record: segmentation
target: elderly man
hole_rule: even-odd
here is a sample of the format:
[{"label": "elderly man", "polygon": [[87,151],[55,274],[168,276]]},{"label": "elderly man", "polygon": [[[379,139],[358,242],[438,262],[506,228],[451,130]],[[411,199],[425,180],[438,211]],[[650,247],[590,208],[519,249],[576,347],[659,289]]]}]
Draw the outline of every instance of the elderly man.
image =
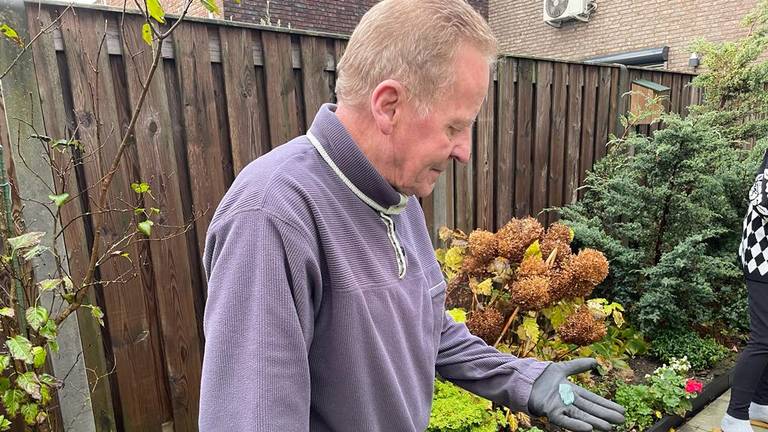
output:
[{"label": "elderly man", "polygon": [[475,393],[516,410],[529,412],[575,431],[606,430],[623,419],[623,408],[567,382],[566,376],[594,367],[592,359],[553,364],[499,353],[444,313],[445,282],[433,251],[417,196],[429,195],[439,174],[453,161],[469,162],[472,125],[487,92],[490,67],[496,57],[496,42],[484,20],[462,0],[386,0],[373,7],[360,21],[338,66],[338,105],[325,105],[319,110],[307,135],[296,138],[255,161],[242,171],[220,204],[208,231],[204,257],[209,289],[204,324],[206,342],[201,395],[200,430],[208,431],[423,431],[428,425],[435,373]]}]

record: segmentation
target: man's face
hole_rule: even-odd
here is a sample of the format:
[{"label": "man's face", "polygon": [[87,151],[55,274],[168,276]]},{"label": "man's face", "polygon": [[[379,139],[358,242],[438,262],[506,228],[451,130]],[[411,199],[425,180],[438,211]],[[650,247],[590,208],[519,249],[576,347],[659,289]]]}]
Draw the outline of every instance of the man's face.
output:
[{"label": "man's face", "polygon": [[391,180],[396,189],[407,195],[426,196],[431,193],[438,177],[454,159],[462,163],[468,163],[471,155],[471,138],[472,126],[488,91],[489,69],[488,59],[470,45],[462,45],[457,51],[454,65],[455,79],[453,85],[445,90],[444,95],[433,102],[428,115],[424,117],[419,116],[414,103],[407,103],[399,124],[393,132],[392,141],[394,154]]}]

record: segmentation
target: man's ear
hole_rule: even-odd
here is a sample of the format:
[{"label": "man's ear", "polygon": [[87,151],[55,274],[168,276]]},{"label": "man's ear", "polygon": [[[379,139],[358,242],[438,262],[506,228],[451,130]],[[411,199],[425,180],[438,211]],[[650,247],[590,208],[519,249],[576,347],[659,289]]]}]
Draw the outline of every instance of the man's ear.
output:
[{"label": "man's ear", "polygon": [[388,79],[379,83],[372,93],[370,102],[372,115],[377,126],[382,134],[387,135],[391,134],[398,119],[403,114],[403,110],[406,99],[406,89],[399,81]]}]

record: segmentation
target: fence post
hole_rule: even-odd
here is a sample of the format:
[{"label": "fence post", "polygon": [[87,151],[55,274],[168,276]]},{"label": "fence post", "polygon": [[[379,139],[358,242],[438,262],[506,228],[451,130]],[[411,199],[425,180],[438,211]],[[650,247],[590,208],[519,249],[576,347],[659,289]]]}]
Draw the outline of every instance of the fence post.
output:
[{"label": "fence post", "polygon": [[[0,99],[4,101],[8,141],[13,151],[12,162],[17,169],[14,187],[26,197],[41,203],[50,201],[47,197],[54,186],[50,165],[41,157],[39,143],[30,137],[37,131],[42,134],[45,130],[36,75],[31,52],[27,50],[0,83]],[[66,385],[58,393],[62,420],[65,430],[81,432],[96,431],[90,401],[90,394],[85,366],[81,357],[82,347],[76,314],[72,314],[59,328],[60,352],[50,357],[54,373],[59,378],[67,377]],[[29,231],[42,231],[50,234],[43,238],[43,245],[52,248],[54,223],[48,210],[40,204],[30,202],[23,206],[22,215]],[[14,28],[24,42],[29,42],[32,37],[29,33],[24,0],[0,0],[0,21]],[[54,258],[49,254],[42,254],[35,270],[35,278],[39,280],[48,278],[55,268]],[[19,49],[8,49],[7,41],[0,41],[4,45],[0,52],[0,74],[10,65],[19,53]],[[59,238],[56,245],[59,251],[64,251],[63,240]]]}]

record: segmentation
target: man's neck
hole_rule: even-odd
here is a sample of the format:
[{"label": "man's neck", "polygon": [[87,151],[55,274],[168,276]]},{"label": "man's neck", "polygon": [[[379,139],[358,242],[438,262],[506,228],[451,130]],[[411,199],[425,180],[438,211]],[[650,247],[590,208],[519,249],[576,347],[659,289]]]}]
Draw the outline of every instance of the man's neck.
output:
[{"label": "man's neck", "polygon": [[358,147],[378,172],[391,184],[390,172],[384,168],[391,165],[393,155],[387,153],[389,147],[384,144],[383,136],[379,134],[373,119],[369,114],[363,113],[359,110],[348,106],[338,105],[335,112],[338,119],[346,129]]}]

